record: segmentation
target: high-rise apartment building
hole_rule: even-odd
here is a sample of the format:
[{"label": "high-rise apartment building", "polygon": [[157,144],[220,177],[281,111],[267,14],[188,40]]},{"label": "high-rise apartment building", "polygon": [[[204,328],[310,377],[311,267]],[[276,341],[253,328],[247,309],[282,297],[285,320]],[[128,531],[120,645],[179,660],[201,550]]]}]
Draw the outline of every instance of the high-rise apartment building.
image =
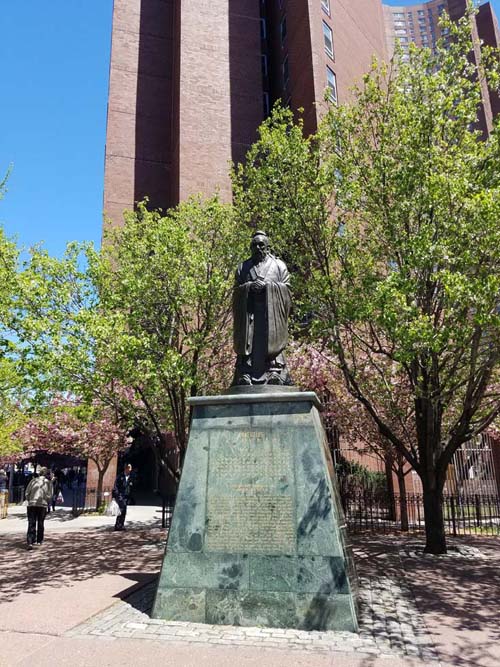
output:
[{"label": "high-rise apartment building", "polygon": [[[447,12],[452,20],[457,20],[464,15],[467,5],[467,0],[429,0],[428,2],[402,6],[392,6],[384,5],[384,11],[388,54],[393,55],[396,42],[402,47],[404,59],[409,49],[409,44],[413,42],[420,46],[435,47],[437,40],[444,35],[439,25],[439,19],[443,11]],[[483,2],[478,9],[478,13],[471,27],[473,38],[476,46],[473,56],[476,60],[480,57],[478,44],[480,39],[487,45],[498,47],[500,43],[500,34],[497,20],[490,2]],[[498,95],[487,89],[483,83],[483,107],[480,113],[480,127],[486,133],[491,130],[493,118],[500,112],[500,104]]]},{"label": "high-rise apartment building", "polygon": [[380,0],[200,0],[114,0],[106,150],[104,210],[115,224],[121,220],[123,210],[132,208],[135,202],[148,195],[152,207],[166,208],[197,192],[209,194],[218,189],[225,200],[231,196],[228,172],[231,161],[241,161],[256,136],[257,128],[278,98],[295,109],[303,107],[306,132],[314,131],[320,114],[326,89],[333,100],[346,100],[351,86],[368,70],[373,55],[384,56],[386,49],[383,9]]},{"label": "high-rise apartment building", "polygon": [[384,10],[389,54],[393,53],[395,44],[399,43],[404,53],[408,51],[410,42],[413,42],[420,46],[434,47],[437,40],[441,35],[441,30],[439,26],[439,18],[443,11],[448,11],[448,4],[446,0],[430,0],[429,2],[406,6],[392,6],[384,5]]}]

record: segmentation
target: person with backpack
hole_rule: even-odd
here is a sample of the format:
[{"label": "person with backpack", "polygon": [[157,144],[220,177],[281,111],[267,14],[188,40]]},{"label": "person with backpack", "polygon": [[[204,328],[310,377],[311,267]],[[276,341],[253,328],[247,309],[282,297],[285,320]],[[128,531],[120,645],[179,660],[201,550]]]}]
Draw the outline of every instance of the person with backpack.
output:
[{"label": "person with backpack", "polygon": [[48,477],[48,472],[46,467],[40,469],[38,476],[34,476],[27,486],[25,493],[25,501],[27,505],[28,530],[27,533],[27,546],[28,550],[32,550],[34,544],[41,545],[44,538],[44,522],[48,507],[52,501],[53,493],[53,488],[52,483]]}]

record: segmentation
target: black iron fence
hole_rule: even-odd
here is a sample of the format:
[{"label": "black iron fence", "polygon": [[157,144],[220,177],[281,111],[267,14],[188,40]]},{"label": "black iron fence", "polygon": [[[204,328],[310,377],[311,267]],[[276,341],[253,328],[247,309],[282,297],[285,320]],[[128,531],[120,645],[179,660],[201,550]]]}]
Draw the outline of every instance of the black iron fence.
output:
[{"label": "black iron fence", "polygon": [[72,500],[72,512],[75,517],[85,512],[94,512],[98,511],[104,513],[112,498],[112,493],[110,488],[103,488],[100,499],[98,499],[97,488],[87,488],[83,487],[71,490],[73,495]]},{"label": "black iron fence", "polygon": [[[403,497],[396,495],[392,498],[386,493],[363,491],[341,495],[346,520],[349,530],[353,532],[370,530],[374,532],[391,533],[397,531],[407,531],[411,533],[419,533],[425,529],[423,494],[408,494]],[[500,535],[500,498],[496,495],[487,496],[477,495],[473,496],[445,495],[443,507],[446,533],[452,536],[478,534]]]},{"label": "black iron fence", "polygon": [[170,496],[166,497],[162,497],[162,528],[170,529],[175,503],[175,496]]}]

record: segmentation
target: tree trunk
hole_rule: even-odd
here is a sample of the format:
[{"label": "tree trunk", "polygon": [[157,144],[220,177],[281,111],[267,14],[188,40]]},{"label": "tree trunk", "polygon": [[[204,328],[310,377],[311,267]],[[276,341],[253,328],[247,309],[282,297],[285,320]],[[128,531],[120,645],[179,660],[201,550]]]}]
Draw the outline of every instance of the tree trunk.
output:
[{"label": "tree trunk", "polygon": [[436,391],[436,384],[434,376],[434,369],[430,360],[424,355],[420,363],[424,380],[422,386],[422,397],[415,400],[417,436],[420,464],[419,474],[421,478],[423,487],[426,541],[425,552],[435,554],[445,554],[447,550],[445,535],[443,509],[443,492],[445,477],[439,469],[437,463],[440,452],[442,416],[442,409],[440,403],[430,398],[431,393]]},{"label": "tree trunk", "polygon": [[443,554],[447,553],[444,523],[443,507],[442,486],[424,484],[423,493],[424,491],[424,509],[425,523],[426,541],[425,552],[433,554]]},{"label": "tree trunk", "polygon": [[386,454],[384,458],[385,468],[386,482],[388,495],[389,509],[389,515],[388,517],[389,521],[397,521],[396,510],[396,504],[394,487],[393,474],[393,458],[390,454]]},{"label": "tree trunk", "polygon": [[105,474],[109,466],[111,459],[109,459],[104,465],[101,470],[100,465],[95,461],[98,472],[98,476],[96,494],[96,512],[98,512],[102,504],[103,490],[103,482]]},{"label": "tree trunk", "polygon": [[409,528],[408,510],[404,469],[404,462],[398,459],[397,469],[398,487],[399,491],[400,511],[401,531],[408,532]]}]

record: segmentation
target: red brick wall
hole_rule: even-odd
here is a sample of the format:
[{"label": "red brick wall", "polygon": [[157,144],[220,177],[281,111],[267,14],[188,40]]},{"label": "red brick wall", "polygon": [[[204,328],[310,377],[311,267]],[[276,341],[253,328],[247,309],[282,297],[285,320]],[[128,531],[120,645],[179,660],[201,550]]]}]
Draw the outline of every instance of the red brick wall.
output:
[{"label": "red brick wall", "polygon": [[[93,489],[97,488],[98,476],[98,472],[96,464],[90,459],[87,460],[87,477],[86,479],[87,487]],[[117,473],[117,457],[115,456],[110,463],[108,469],[105,474],[103,486],[108,488],[113,487]]]},{"label": "red brick wall", "polygon": [[264,118],[263,105],[263,88],[261,46],[260,2],[255,0],[240,0],[236,2],[229,2],[229,80],[231,111],[231,137],[232,157],[233,161],[238,162],[242,161],[248,149],[257,137],[257,128]]},{"label": "red brick wall", "polygon": [[[493,116],[488,88],[484,82],[482,82],[482,90],[483,104],[479,114],[479,125],[482,131],[486,134],[491,131],[493,123]],[[448,6],[450,18],[456,21],[463,16],[467,5],[467,0],[448,0]],[[472,20],[471,27],[472,36],[474,43],[474,52],[471,57],[475,62],[479,62],[480,58],[479,36],[477,22]]]},{"label": "red brick wall", "polygon": [[[479,37],[487,45],[498,48],[500,45],[500,32],[497,19],[493,11],[491,3],[481,5],[476,19]],[[491,110],[494,118],[500,113],[500,99],[497,92],[489,91],[490,98]]]},{"label": "red brick wall", "polygon": [[114,4],[105,167],[104,211],[116,224],[120,222],[123,210],[133,208],[135,202],[149,195],[152,207],[167,207],[176,202],[172,176],[177,168],[174,137],[177,115],[174,80],[177,61],[177,42],[175,4],[174,0],[115,0]]},{"label": "red brick wall", "polygon": [[181,13],[179,137],[179,196],[181,200],[194,193],[201,192],[208,195],[219,188],[223,200],[232,198],[229,171],[232,158],[241,159],[256,135],[255,131],[263,117],[260,48],[260,18],[259,3],[254,0],[241,0],[230,3],[226,0],[206,0],[201,2],[181,4]]},{"label": "red brick wall", "polygon": [[[348,98],[350,86],[368,70],[373,54],[384,55],[385,46],[381,0],[357,0],[354,9],[350,0],[331,0],[331,18],[322,12],[320,0],[283,0],[282,6],[287,15],[288,35],[283,49],[279,37],[280,4],[272,0],[206,0],[178,3],[173,0],[115,0],[114,8],[105,171],[104,210],[116,225],[120,223],[122,211],[147,195],[152,207],[166,208],[197,192],[210,194],[218,188],[223,199],[231,199],[229,172],[230,160],[240,161],[256,136],[256,130],[263,117],[262,46],[270,46],[271,98],[291,96],[291,107],[304,107],[306,131],[314,131],[326,84],[326,64],[336,73],[340,101]],[[322,20],[330,22],[334,35],[335,60],[331,62],[324,50]],[[290,88],[284,92],[282,84],[282,65],[285,52],[289,57]],[[261,44],[261,10],[268,13],[268,41]]]},{"label": "red brick wall", "polygon": [[[98,472],[96,464],[90,459],[88,459],[87,464],[86,490],[87,494],[86,506],[91,506],[91,504],[95,502],[95,491],[97,490],[98,478]],[[117,473],[117,455],[111,461],[107,470],[104,476],[103,485],[103,490],[108,490],[113,488]],[[107,501],[111,499],[109,496],[105,500]]]},{"label": "red brick wall", "polygon": [[[339,102],[349,99],[351,87],[369,70],[373,56],[386,57],[384,18],[380,0],[357,0],[355,7],[350,0],[330,0],[330,16],[322,9],[321,0],[283,0],[281,8],[277,2],[267,2],[270,31],[270,45],[272,74],[271,89],[273,99],[281,98],[285,102],[290,98],[291,109],[304,108],[304,124],[306,133],[313,132],[317,126],[318,115],[324,107],[324,92],[327,86],[326,66],[336,74]],[[323,21],[332,28],[334,47],[334,59],[325,52],[323,33]],[[288,86],[284,89],[282,68],[283,60],[288,54],[290,77]],[[287,36],[282,45],[280,35],[280,23],[285,14],[287,22]]]},{"label": "red brick wall", "polygon": [[[354,3],[350,0],[331,0],[332,17],[330,22],[326,17],[333,30],[335,53],[335,61],[332,68],[336,73],[339,92],[339,101],[344,102],[349,99],[351,86],[360,82],[363,75],[368,72],[374,55],[382,59],[386,59],[386,50],[384,17],[380,0],[358,0]],[[317,24],[323,14],[320,1],[308,0],[316,9],[316,37],[319,47],[318,52],[322,50],[323,44],[322,26]],[[330,64],[330,60],[323,51],[317,83],[321,98],[326,85],[326,76],[321,65]]]},{"label": "red brick wall", "polygon": [[[270,1],[267,5],[267,27],[269,56],[271,104],[280,99],[285,105],[290,99],[290,106],[295,112],[299,107],[304,109],[304,124],[306,133],[313,133],[317,127],[317,112],[314,105],[316,97],[315,96],[312,45],[309,15],[309,9],[307,0],[283,0],[280,8],[279,3]],[[289,70],[289,81],[285,87],[283,76],[283,62],[288,56]],[[281,37],[280,24],[285,15],[287,24],[287,36],[282,43]]]}]

